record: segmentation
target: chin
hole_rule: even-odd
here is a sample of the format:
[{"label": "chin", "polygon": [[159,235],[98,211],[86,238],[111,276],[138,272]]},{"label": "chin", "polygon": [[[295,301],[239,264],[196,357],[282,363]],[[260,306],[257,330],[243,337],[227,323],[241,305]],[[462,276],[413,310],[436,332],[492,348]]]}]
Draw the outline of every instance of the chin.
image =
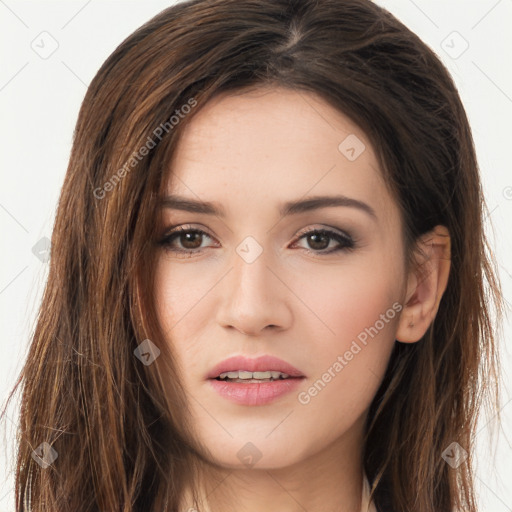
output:
[{"label": "chin", "polygon": [[240,438],[232,439],[229,442],[217,444],[210,449],[210,455],[209,459],[216,465],[226,469],[278,469],[290,466],[300,461],[305,454],[297,450],[297,446],[301,443],[292,442],[285,444],[279,439],[271,441],[263,439],[259,440],[254,436],[250,436],[240,442]]}]

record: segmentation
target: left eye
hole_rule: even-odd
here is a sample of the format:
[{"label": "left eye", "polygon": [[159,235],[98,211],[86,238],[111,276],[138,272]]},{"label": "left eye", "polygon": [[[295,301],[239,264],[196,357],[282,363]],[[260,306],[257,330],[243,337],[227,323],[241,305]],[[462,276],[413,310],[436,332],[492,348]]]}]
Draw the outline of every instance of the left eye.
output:
[{"label": "left eye", "polygon": [[[321,254],[328,254],[343,250],[351,250],[355,248],[355,242],[349,235],[338,233],[338,232],[326,229],[314,229],[302,234],[297,240],[307,239],[310,246],[313,250],[309,249],[305,249],[309,252],[317,252],[321,251]],[[328,250],[330,243],[333,239],[339,245],[332,247]]]},{"label": "left eye", "polygon": [[[295,243],[306,238],[310,247],[305,249],[309,253],[328,254],[343,250],[351,250],[355,248],[355,242],[349,235],[326,229],[313,229],[301,234]],[[192,229],[184,227],[180,227],[171,232],[158,243],[168,251],[175,253],[183,253],[191,255],[200,253],[205,247],[201,247],[204,237],[211,238],[206,232],[198,229]],[[330,248],[329,247],[334,240],[338,245]],[[177,247],[173,244],[178,241],[181,247]]]}]

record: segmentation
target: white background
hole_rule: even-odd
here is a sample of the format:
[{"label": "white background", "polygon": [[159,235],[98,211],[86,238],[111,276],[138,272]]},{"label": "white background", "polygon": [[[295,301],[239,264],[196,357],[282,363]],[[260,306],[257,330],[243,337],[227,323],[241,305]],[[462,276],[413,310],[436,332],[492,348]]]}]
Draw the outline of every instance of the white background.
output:
[{"label": "white background", "polygon": [[[0,406],[4,403],[24,360],[47,273],[47,264],[31,250],[44,237],[50,238],[57,201],[66,171],[77,114],[88,85],[103,62],[121,41],[143,23],[174,2],[168,1],[29,1],[0,0],[0,32],[2,63],[0,70],[1,150],[0,224],[3,243],[0,270],[0,308],[4,330],[0,344]],[[511,52],[512,48],[512,0],[387,0],[379,2],[421,37],[438,55],[449,69],[458,87],[472,126],[494,234],[490,233],[497,256],[504,293],[509,302],[512,295],[512,248],[510,222],[512,215],[512,175],[509,152],[511,144],[512,92]],[[482,512],[512,511],[512,450],[510,436],[512,429],[512,393],[504,386],[501,406],[503,419],[501,435],[491,444],[489,418],[483,417],[478,431],[477,486]],[[1,429],[0,480],[0,512],[14,511],[13,475],[15,422],[17,414],[16,401]],[[512,376],[512,359],[507,345],[512,329],[509,317],[505,323],[501,342],[504,383]],[[52,55],[43,58],[32,48],[38,45],[41,53],[59,45]]]}]

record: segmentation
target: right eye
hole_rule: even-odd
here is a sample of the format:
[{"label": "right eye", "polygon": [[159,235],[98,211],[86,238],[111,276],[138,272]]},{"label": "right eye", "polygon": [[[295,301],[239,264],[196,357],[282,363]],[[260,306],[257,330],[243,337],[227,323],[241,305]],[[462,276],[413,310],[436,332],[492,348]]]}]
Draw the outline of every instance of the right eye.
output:
[{"label": "right eye", "polygon": [[[163,246],[165,250],[174,253],[187,255],[191,256],[202,252],[205,247],[201,247],[204,237],[211,238],[205,231],[185,226],[180,226],[166,235],[159,241],[159,245]],[[176,243],[182,246],[180,247],[176,247]]]}]

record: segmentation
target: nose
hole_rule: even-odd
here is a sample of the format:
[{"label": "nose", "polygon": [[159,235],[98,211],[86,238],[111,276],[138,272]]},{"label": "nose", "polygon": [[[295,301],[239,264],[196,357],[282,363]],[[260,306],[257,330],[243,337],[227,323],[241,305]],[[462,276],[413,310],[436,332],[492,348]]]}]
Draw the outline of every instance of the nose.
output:
[{"label": "nose", "polygon": [[246,261],[235,252],[232,262],[232,269],[223,280],[221,292],[221,299],[217,317],[217,321],[222,327],[233,328],[248,336],[261,336],[271,330],[281,330],[289,328],[292,320],[292,315],[289,302],[292,294],[285,284],[285,280],[277,266],[271,262],[271,258],[264,250],[256,260],[250,263]]}]

